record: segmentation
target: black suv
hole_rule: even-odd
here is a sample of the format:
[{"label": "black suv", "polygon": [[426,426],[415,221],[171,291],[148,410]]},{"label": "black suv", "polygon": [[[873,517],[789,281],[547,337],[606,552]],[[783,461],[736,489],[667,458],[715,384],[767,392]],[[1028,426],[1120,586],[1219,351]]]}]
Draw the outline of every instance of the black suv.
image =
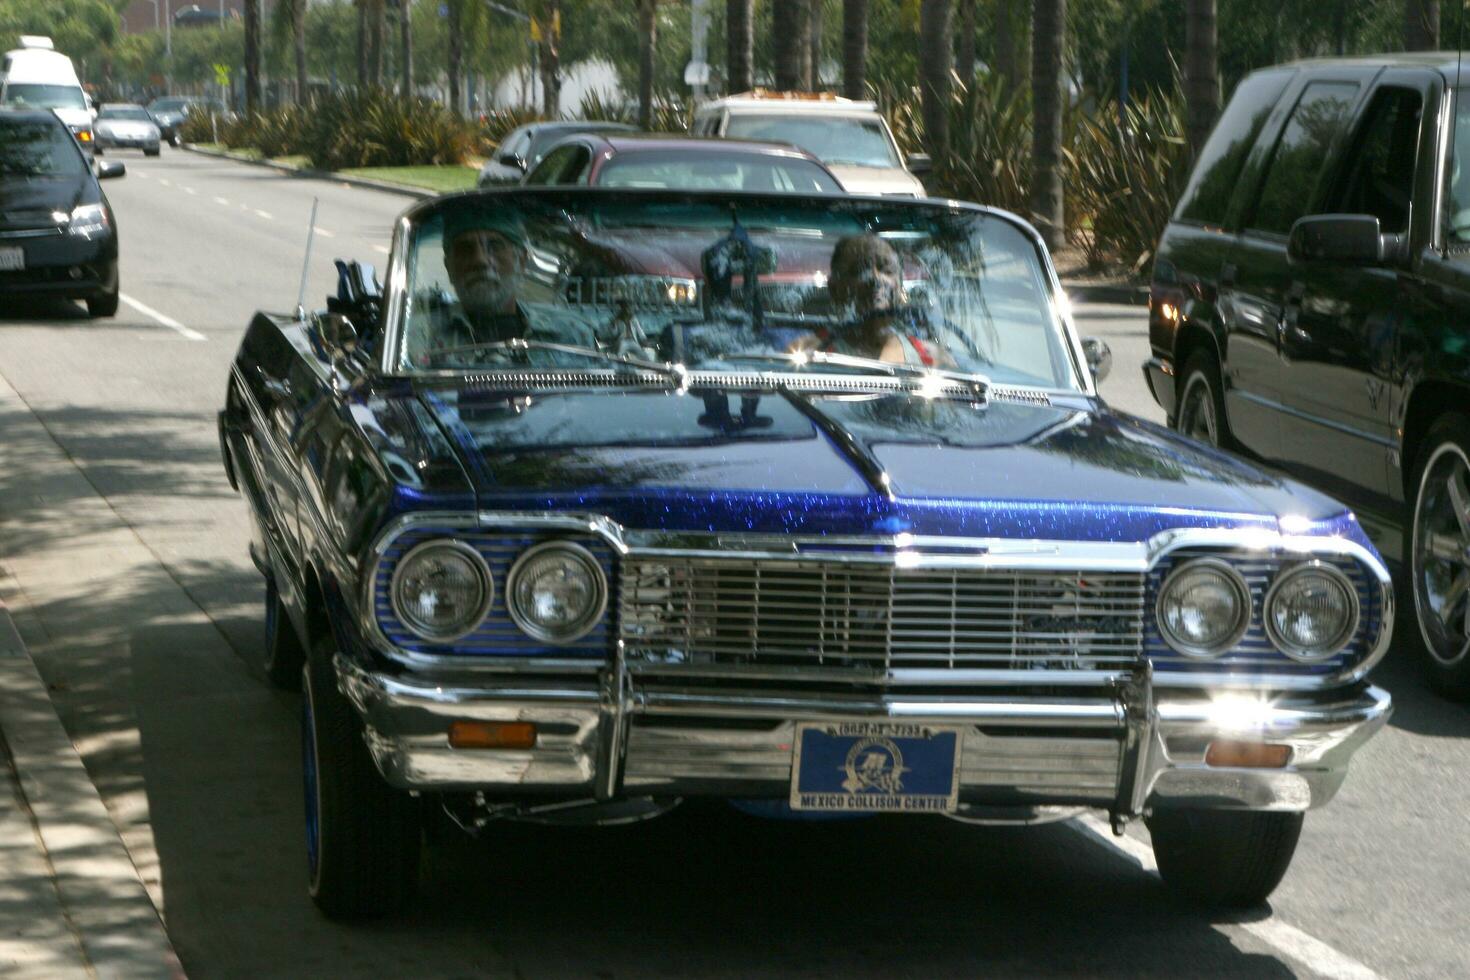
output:
[{"label": "black suv", "polygon": [[1144,369],[1154,396],[1179,430],[1273,463],[1351,503],[1387,557],[1401,559],[1400,592],[1433,682],[1445,694],[1470,699],[1470,103],[1456,110],[1457,63],[1453,55],[1423,54],[1305,62],[1258,71],[1242,81],[1204,148],[1157,251],[1150,303],[1150,335],[1154,356]]}]

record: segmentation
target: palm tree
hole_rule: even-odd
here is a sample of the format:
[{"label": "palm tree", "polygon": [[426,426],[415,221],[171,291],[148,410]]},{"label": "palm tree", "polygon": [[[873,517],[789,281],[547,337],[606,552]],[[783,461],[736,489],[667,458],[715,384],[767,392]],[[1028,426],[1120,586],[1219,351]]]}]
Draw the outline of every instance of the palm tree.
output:
[{"label": "palm tree", "polygon": [[412,94],[414,73],[411,17],[412,11],[412,0],[398,0],[400,20],[400,67],[402,95],[406,97]]},{"label": "palm tree", "polygon": [[1403,38],[1405,49],[1410,51],[1423,50],[1434,50],[1439,47],[1440,27],[1439,4],[1438,0],[1406,0]]},{"label": "palm tree", "polygon": [[245,106],[247,115],[252,115],[260,109],[262,103],[261,82],[261,46],[260,42],[261,16],[260,0],[244,0],[245,77]]},{"label": "palm tree", "polygon": [[861,99],[866,97],[866,74],[868,35],[868,16],[869,0],[844,0],[843,13],[843,93],[847,98]]},{"label": "palm tree", "polygon": [[651,129],[655,48],[657,40],[657,0],[638,0],[639,38],[639,95],[638,126],[645,131]]},{"label": "palm tree", "polygon": [[356,0],[357,23],[356,28],[357,39],[356,50],[356,66],[357,84],[360,91],[368,86],[369,75],[368,64],[369,44],[368,19],[368,4],[371,0]]},{"label": "palm tree", "polygon": [[446,31],[447,47],[446,57],[448,100],[451,111],[458,115],[464,113],[464,101],[462,87],[463,47],[463,34],[466,28],[467,10],[475,0],[446,0],[445,4],[447,17]]},{"label": "palm tree", "polygon": [[809,57],[809,50],[804,41],[807,36],[807,9],[806,0],[773,0],[772,11],[772,44],[774,60],[774,79],[777,90],[787,91],[801,88],[809,71],[803,64]]},{"label": "palm tree", "polygon": [[823,0],[809,0],[808,11],[808,31],[809,51],[807,59],[808,71],[804,86],[808,91],[815,91],[821,87],[821,66],[823,43]]},{"label": "palm tree", "polygon": [[308,77],[306,55],[306,11],[309,0],[280,0],[273,17],[286,18],[291,32],[296,75],[296,98],[298,103],[305,103],[308,93]]},{"label": "palm tree", "polygon": [[1010,97],[1019,92],[1029,76],[1029,68],[1031,60],[1029,18],[1022,0],[997,0],[995,10],[994,43],[995,59],[994,70],[1004,80],[1006,97]]},{"label": "palm tree", "polygon": [[750,90],[754,85],[753,58],[753,12],[754,0],[726,0],[727,70],[727,88],[730,93]]},{"label": "palm tree", "polygon": [[561,0],[540,0],[540,16],[535,20],[539,24],[540,42],[540,70],[543,93],[543,114],[548,118],[556,118],[560,112],[560,92],[561,84],[560,61],[560,14]]},{"label": "palm tree", "polygon": [[955,71],[966,88],[973,82],[976,64],[976,0],[958,0],[959,22]]},{"label": "palm tree", "polygon": [[952,0],[922,0],[920,15],[919,59],[923,118],[927,148],[936,166],[942,168],[947,164],[949,147],[948,110],[952,85]]},{"label": "palm tree", "polygon": [[1055,249],[1063,243],[1064,225],[1061,146],[1062,138],[1062,71],[1066,18],[1066,0],[1034,0],[1032,40],[1032,76],[1033,134],[1031,203],[1032,217],[1048,247]]},{"label": "palm tree", "polygon": [[1187,114],[1186,128],[1191,159],[1196,157],[1212,129],[1219,111],[1220,89],[1218,76],[1216,0],[1186,0],[1186,47],[1184,84]]}]

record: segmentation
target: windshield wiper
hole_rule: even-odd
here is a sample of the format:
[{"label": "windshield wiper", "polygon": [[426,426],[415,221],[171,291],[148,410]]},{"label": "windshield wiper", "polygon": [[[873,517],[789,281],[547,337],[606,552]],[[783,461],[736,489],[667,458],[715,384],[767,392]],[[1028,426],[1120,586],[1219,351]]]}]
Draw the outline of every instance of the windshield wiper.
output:
[{"label": "windshield wiper", "polygon": [[727,359],[786,363],[798,367],[810,363],[877,370],[889,375],[922,378],[934,377],[969,385],[983,392],[991,386],[989,376],[923,365],[885,361],[880,359],[816,350],[782,354],[755,352],[723,355]]},{"label": "windshield wiper", "polygon": [[486,350],[503,350],[519,352],[523,354],[533,350],[542,350],[564,353],[607,361],[626,367],[642,369],[656,373],[682,383],[687,376],[687,370],[684,365],[661,362],[629,355],[618,354],[589,347],[523,338],[511,338],[506,340],[485,342],[432,349],[431,355],[450,354]]}]

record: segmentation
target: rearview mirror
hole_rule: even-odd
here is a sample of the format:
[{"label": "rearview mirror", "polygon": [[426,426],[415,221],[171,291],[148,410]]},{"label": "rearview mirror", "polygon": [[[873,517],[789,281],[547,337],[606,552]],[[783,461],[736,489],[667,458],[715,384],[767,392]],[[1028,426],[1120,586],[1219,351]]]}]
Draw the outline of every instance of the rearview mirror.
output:
[{"label": "rearview mirror", "polygon": [[1291,226],[1287,248],[1288,258],[1295,262],[1332,262],[1354,265],[1370,265],[1382,262],[1385,257],[1384,237],[1380,232],[1380,223],[1377,217],[1364,214],[1322,214],[1300,218]]},{"label": "rearview mirror", "polygon": [[119,161],[104,161],[98,160],[96,166],[98,179],[107,179],[116,178],[124,176],[126,172],[126,168],[124,163]]},{"label": "rearview mirror", "polygon": [[1110,372],[1112,357],[1109,345],[1102,338],[1092,337],[1082,338],[1083,353],[1096,383],[1102,382]]},{"label": "rearview mirror", "polygon": [[931,173],[933,169],[932,158],[928,153],[912,153],[907,156],[906,165],[909,172],[915,176],[921,178]]}]

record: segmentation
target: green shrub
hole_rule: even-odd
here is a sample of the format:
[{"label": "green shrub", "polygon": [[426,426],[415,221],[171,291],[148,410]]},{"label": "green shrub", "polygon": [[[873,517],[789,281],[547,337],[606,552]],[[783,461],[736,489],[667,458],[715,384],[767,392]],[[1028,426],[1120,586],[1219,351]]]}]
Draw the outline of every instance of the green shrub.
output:
[{"label": "green shrub", "polygon": [[[580,102],[576,115],[578,119],[616,122],[636,125],[638,121],[638,107],[636,102],[614,101],[608,95],[591,90]],[[687,134],[692,121],[692,113],[689,107],[663,97],[654,97],[652,107],[649,132]]]},{"label": "green shrub", "polygon": [[479,137],[483,145],[483,152],[488,154],[493,151],[510,132],[523,124],[541,120],[543,115],[535,108],[522,106],[499,109],[492,109],[482,115],[479,124]]}]

